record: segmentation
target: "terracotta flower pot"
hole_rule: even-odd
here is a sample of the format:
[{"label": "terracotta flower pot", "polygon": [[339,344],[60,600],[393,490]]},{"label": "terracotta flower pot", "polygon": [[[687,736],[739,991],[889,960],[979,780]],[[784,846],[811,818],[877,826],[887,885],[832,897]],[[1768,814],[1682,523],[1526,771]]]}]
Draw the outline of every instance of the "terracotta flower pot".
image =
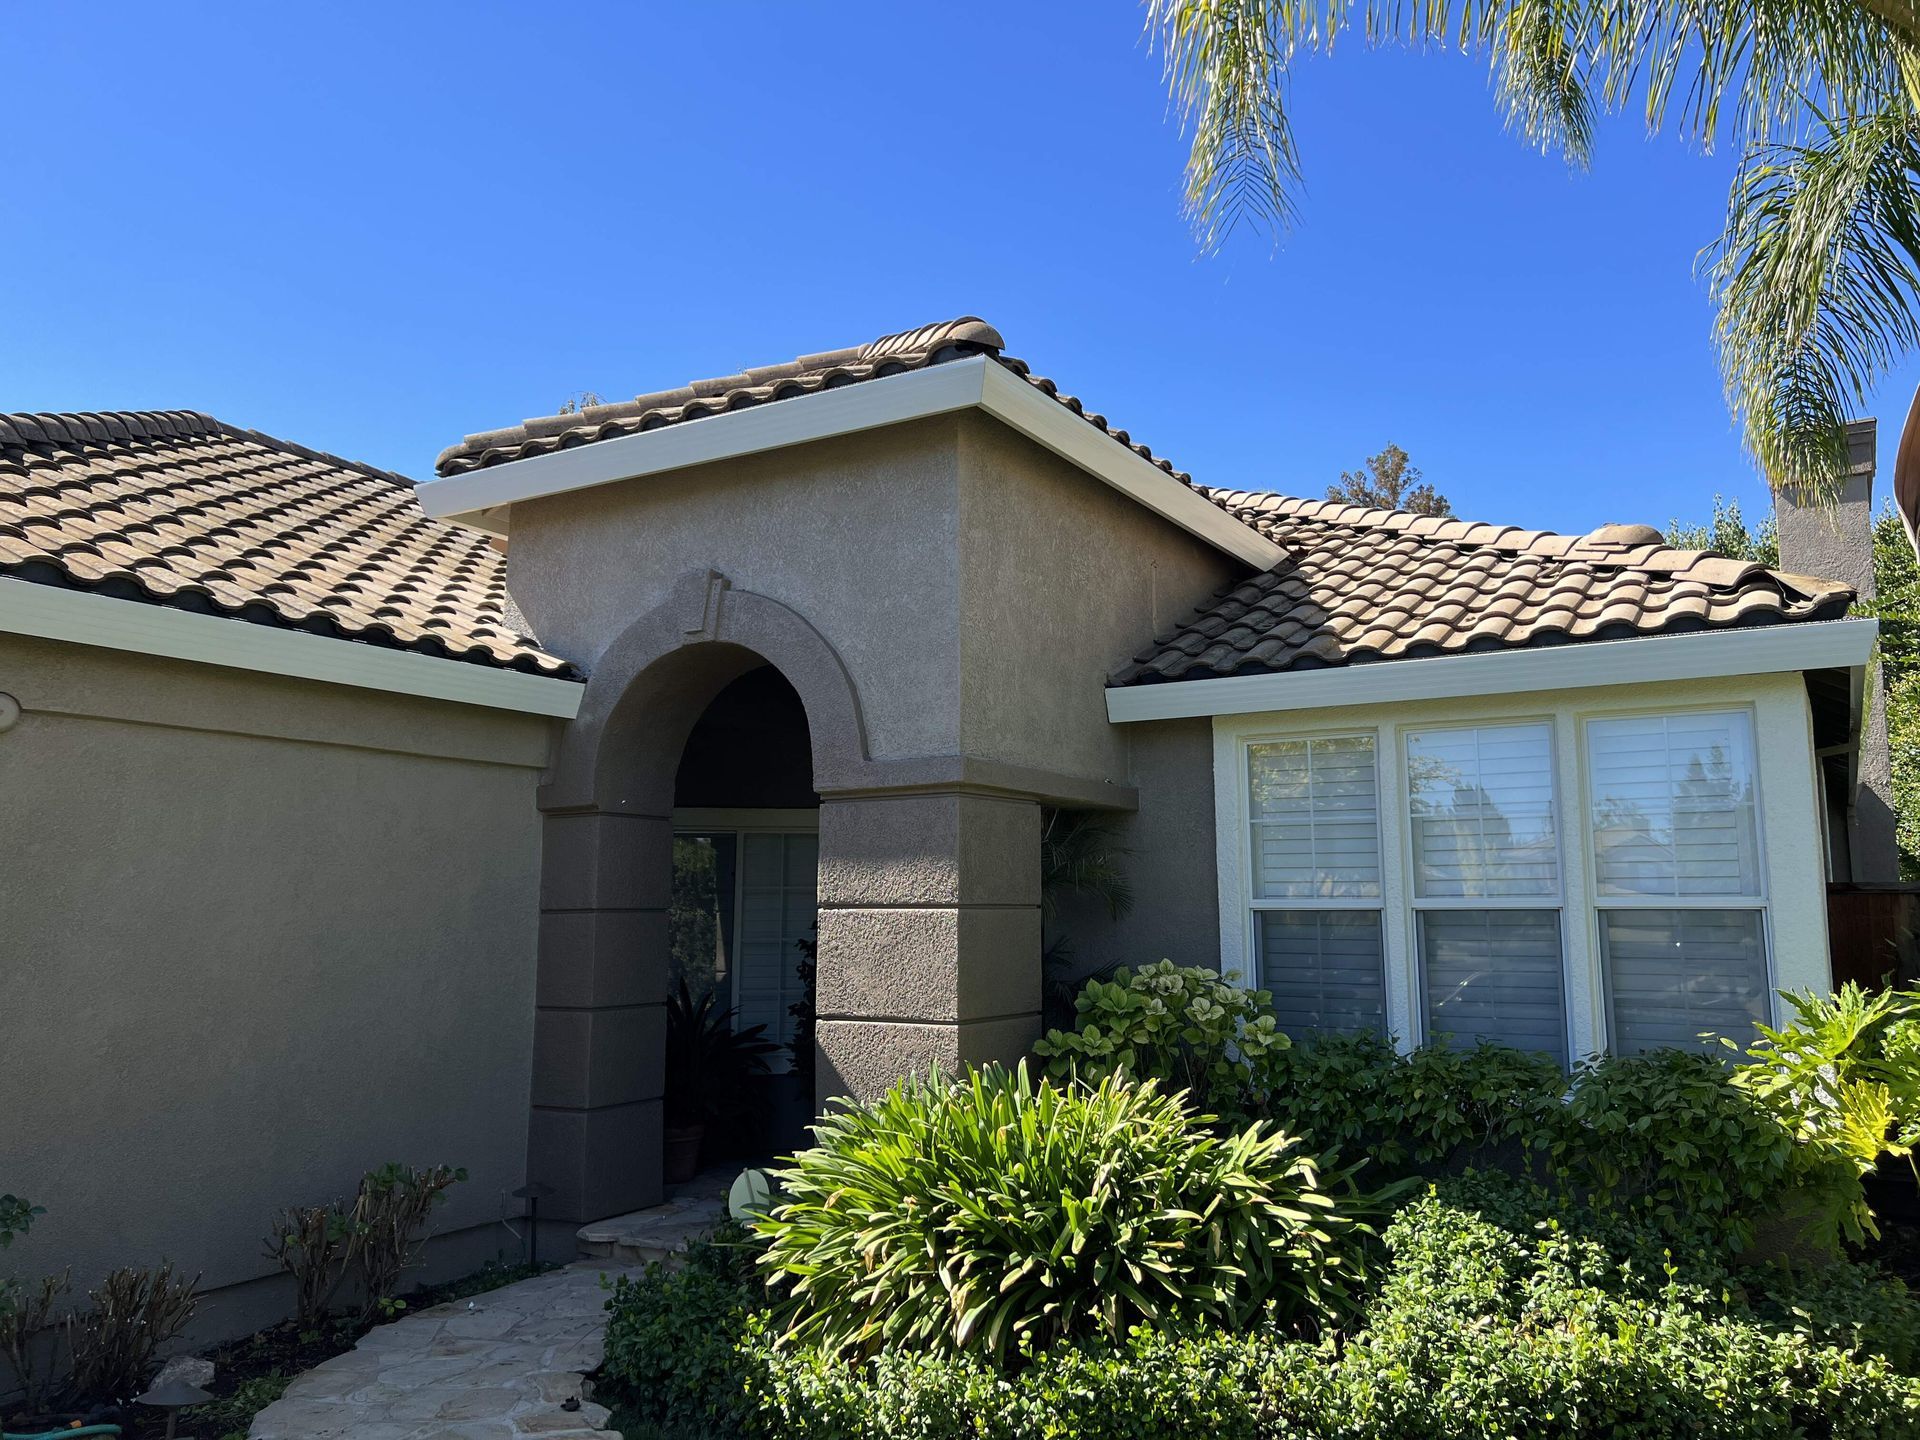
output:
[{"label": "terracotta flower pot", "polygon": [[680,1184],[691,1180],[698,1173],[705,1132],[704,1124],[684,1127],[669,1127],[664,1132],[664,1181],[668,1184]]}]

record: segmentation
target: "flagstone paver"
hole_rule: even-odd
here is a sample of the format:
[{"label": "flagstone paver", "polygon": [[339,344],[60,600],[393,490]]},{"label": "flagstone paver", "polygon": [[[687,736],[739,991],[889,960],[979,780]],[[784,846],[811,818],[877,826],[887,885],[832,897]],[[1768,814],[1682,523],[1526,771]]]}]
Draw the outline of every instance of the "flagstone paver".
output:
[{"label": "flagstone paver", "polygon": [[605,1314],[601,1277],[626,1268],[597,1258],[425,1311],[370,1331],[354,1348],[295,1379],[282,1398],[258,1414],[249,1431],[249,1440],[489,1440],[619,1438],[607,1427],[609,1410],[587,1399],[583,1374],[601,1363]]}]

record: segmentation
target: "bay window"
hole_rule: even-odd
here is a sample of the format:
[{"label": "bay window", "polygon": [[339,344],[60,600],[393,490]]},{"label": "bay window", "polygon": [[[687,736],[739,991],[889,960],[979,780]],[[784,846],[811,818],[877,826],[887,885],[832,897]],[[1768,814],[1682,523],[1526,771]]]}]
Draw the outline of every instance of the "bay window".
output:
[{"label": "bay window", "polygon": [[1379,811],[1375,743],[1371,734],[1278,741],[1249,749],[1250,837],[1256,966],[1259,986],[1270,991],[1283,1029],[1384,1030],[1386,1022]]}]

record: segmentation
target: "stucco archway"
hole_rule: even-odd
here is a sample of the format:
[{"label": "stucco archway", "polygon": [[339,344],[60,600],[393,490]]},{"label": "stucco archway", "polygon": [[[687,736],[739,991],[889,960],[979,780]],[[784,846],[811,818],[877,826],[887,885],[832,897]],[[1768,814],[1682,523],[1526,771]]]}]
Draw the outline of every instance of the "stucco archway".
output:
[{"label": "stucco archway", "polygon": [[666,602],[632,622],[594,663],[579,717],[564,733],[540,803],[544,814],[540,945],[529,1162],[532,1178],[555,1188],[550,1212],[566,1220],[588,1220],[659,1203],[664,1046],[675,776],[688,736],[717,695],[746,673],[769,664],[794,688],[806,713],[816,786],[855,784],[867,763],[865,728],[854,683],[831,645],[797,613],[776,600],[732,587],[719,573],[704,569],[685,575]]}]

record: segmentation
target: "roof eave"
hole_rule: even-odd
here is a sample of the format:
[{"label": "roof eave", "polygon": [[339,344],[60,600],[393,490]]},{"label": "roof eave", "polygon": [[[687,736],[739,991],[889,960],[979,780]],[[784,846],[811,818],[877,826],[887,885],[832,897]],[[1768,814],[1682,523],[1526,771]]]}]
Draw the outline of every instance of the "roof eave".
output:
[{"label": "roof eave", "polygon": [[1874,619],[1854,618],[1829,621],[1806,621],[1467,654],[1380,661],[1366,664],[1114,687],[1106,691],[1108,718],[1117,723],[1407,702],[1475,696],[1839,668],[1860,669],[1869,662],[1878,628]]},{"label": "roof eave", "polygon": [[569,720],[577,714],[586,688],[577,680],[545,676],[267,625],[0,576],[0,633],[38,638]]},{"label": "roof eave", "polygon": [[1163,518],[1248,565],[1265,570],[1285,558],[1279,545],[988,357],[977,356],[702,418],[418,483],[415,490],[427,515],[498,534],[507,534],[513,503],[851,434],[966,409],[982,410]]}]

